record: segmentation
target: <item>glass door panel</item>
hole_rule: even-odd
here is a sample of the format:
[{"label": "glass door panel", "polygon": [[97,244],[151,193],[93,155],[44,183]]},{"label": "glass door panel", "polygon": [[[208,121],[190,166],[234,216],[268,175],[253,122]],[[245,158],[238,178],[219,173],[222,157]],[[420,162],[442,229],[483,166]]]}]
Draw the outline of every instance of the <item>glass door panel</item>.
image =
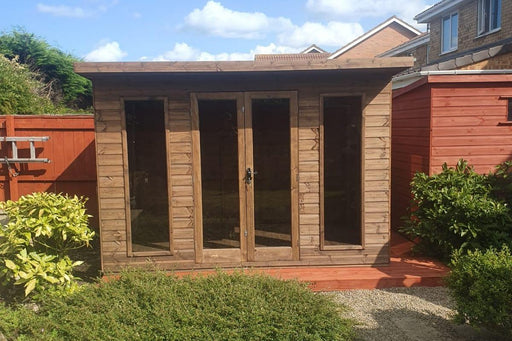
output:
[{"label": "glass door panel", "polygon": [[255,247],[266,246],[291,246],[291,213],[290,152],[290,100],[286,98],[271,98],[267,99],[252,99],[252,132],[253,140],[252,146],[246,146],[253,149],[254,178],[254,229]]},{"label": "glass door panel", "polygon": [[199,125],[201,158],[201,182],[203,229],[203,248],[212,249],[240,248],[240,216],[239,211],[240,207],[239,188],[238,153],[237,100],[198,100]]}]

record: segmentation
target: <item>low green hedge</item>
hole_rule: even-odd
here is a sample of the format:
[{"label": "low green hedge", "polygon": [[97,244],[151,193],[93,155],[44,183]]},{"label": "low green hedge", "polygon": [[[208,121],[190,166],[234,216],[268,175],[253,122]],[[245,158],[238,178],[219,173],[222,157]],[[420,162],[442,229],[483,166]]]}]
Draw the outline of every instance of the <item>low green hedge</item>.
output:
[{"label": "low green hedge", "polygon": [[12,308],[4,307],[0,309],[0,330],[9,338],[27,340],[240,340],[349,340],[352,336],[351,322],[339,317],[343,308],[324,295],[312,293],[305,285],[294,281],[283,281],[260,275],[231,274],[219,273],[210,276],[180,279],[156,271],[152,272],[125,272],[118,279],[93,285],[84,285],[80,291],[66,297],[50,298],[43,300],[37,313],[25,308]]},{"label": "low green hedge", "polygon": [[492,331],[497,331],[512,338],[512,255],[507,246],[500,251],[490,249],[483,252],[478,250],[465,253],[458,252],[453,255],[452,262],[452,270],[447,279],[447,284],[456,303],[457,317],[458,322],[468,322],[475,327],[485,327]]}]

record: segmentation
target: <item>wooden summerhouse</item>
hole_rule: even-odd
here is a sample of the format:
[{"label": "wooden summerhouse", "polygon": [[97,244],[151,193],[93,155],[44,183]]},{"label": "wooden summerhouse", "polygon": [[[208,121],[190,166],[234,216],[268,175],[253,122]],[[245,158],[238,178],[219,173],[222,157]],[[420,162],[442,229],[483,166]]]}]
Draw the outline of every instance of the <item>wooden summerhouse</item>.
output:
[{"label": "wooden summerhouse", "polygon": [[185,269],[217,267],[384,264],[389,261],[390,189],[390,150],[391,76],[413,65],[411,58],[378,58],[355,60],[211,62],[77,63],[75,71],[93,80],[102,266],[104,270],[116,270],[127,265],[145,265],[149,259],[166,268]]}]

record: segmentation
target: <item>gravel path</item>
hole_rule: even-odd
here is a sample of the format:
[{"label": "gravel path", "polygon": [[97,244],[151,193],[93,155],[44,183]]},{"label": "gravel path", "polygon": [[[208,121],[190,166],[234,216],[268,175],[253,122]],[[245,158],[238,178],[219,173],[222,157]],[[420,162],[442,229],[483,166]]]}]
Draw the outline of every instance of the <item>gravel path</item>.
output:
[{"label": "gravel path", "polygon": [[357,340],[416,341],[448,340],[452,341],[497,340],[496,336],[484,331],[479,332],[467,325],[457,325],[450,320],[454,314],[454,305],[449,296],[447,289],[442,287],[417,287],[413,288],[400,288],[365,290],[350,290],[333,293],[335,299],[351,309],[344,315],[357,321]]}]

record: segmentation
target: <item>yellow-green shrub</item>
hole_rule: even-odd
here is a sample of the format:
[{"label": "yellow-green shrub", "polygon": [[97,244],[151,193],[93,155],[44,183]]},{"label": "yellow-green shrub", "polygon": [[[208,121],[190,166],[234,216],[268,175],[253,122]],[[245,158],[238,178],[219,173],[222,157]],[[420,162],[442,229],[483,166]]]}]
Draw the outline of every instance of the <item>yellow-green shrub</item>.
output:
[{"label": "yellow-green shrub", "polygon": [[88,216],[84,206],[86,199],[81,197],[50,193],[35,193],[21,197],[18,201],[0,202],[0,209],[4,211],[8,218],[7,224],[0,226],[0,277],[5,288],[19,294],[19,286],[24,286],[24,295],[38,294],[44,291],[52,291],[63,293],[73,291],[76,287],[75,279],[72,273],[73,267],[82,263],[78,261],[72,261],[68,255],[71,250],[87,246],[95,234],[88,226]]}]

